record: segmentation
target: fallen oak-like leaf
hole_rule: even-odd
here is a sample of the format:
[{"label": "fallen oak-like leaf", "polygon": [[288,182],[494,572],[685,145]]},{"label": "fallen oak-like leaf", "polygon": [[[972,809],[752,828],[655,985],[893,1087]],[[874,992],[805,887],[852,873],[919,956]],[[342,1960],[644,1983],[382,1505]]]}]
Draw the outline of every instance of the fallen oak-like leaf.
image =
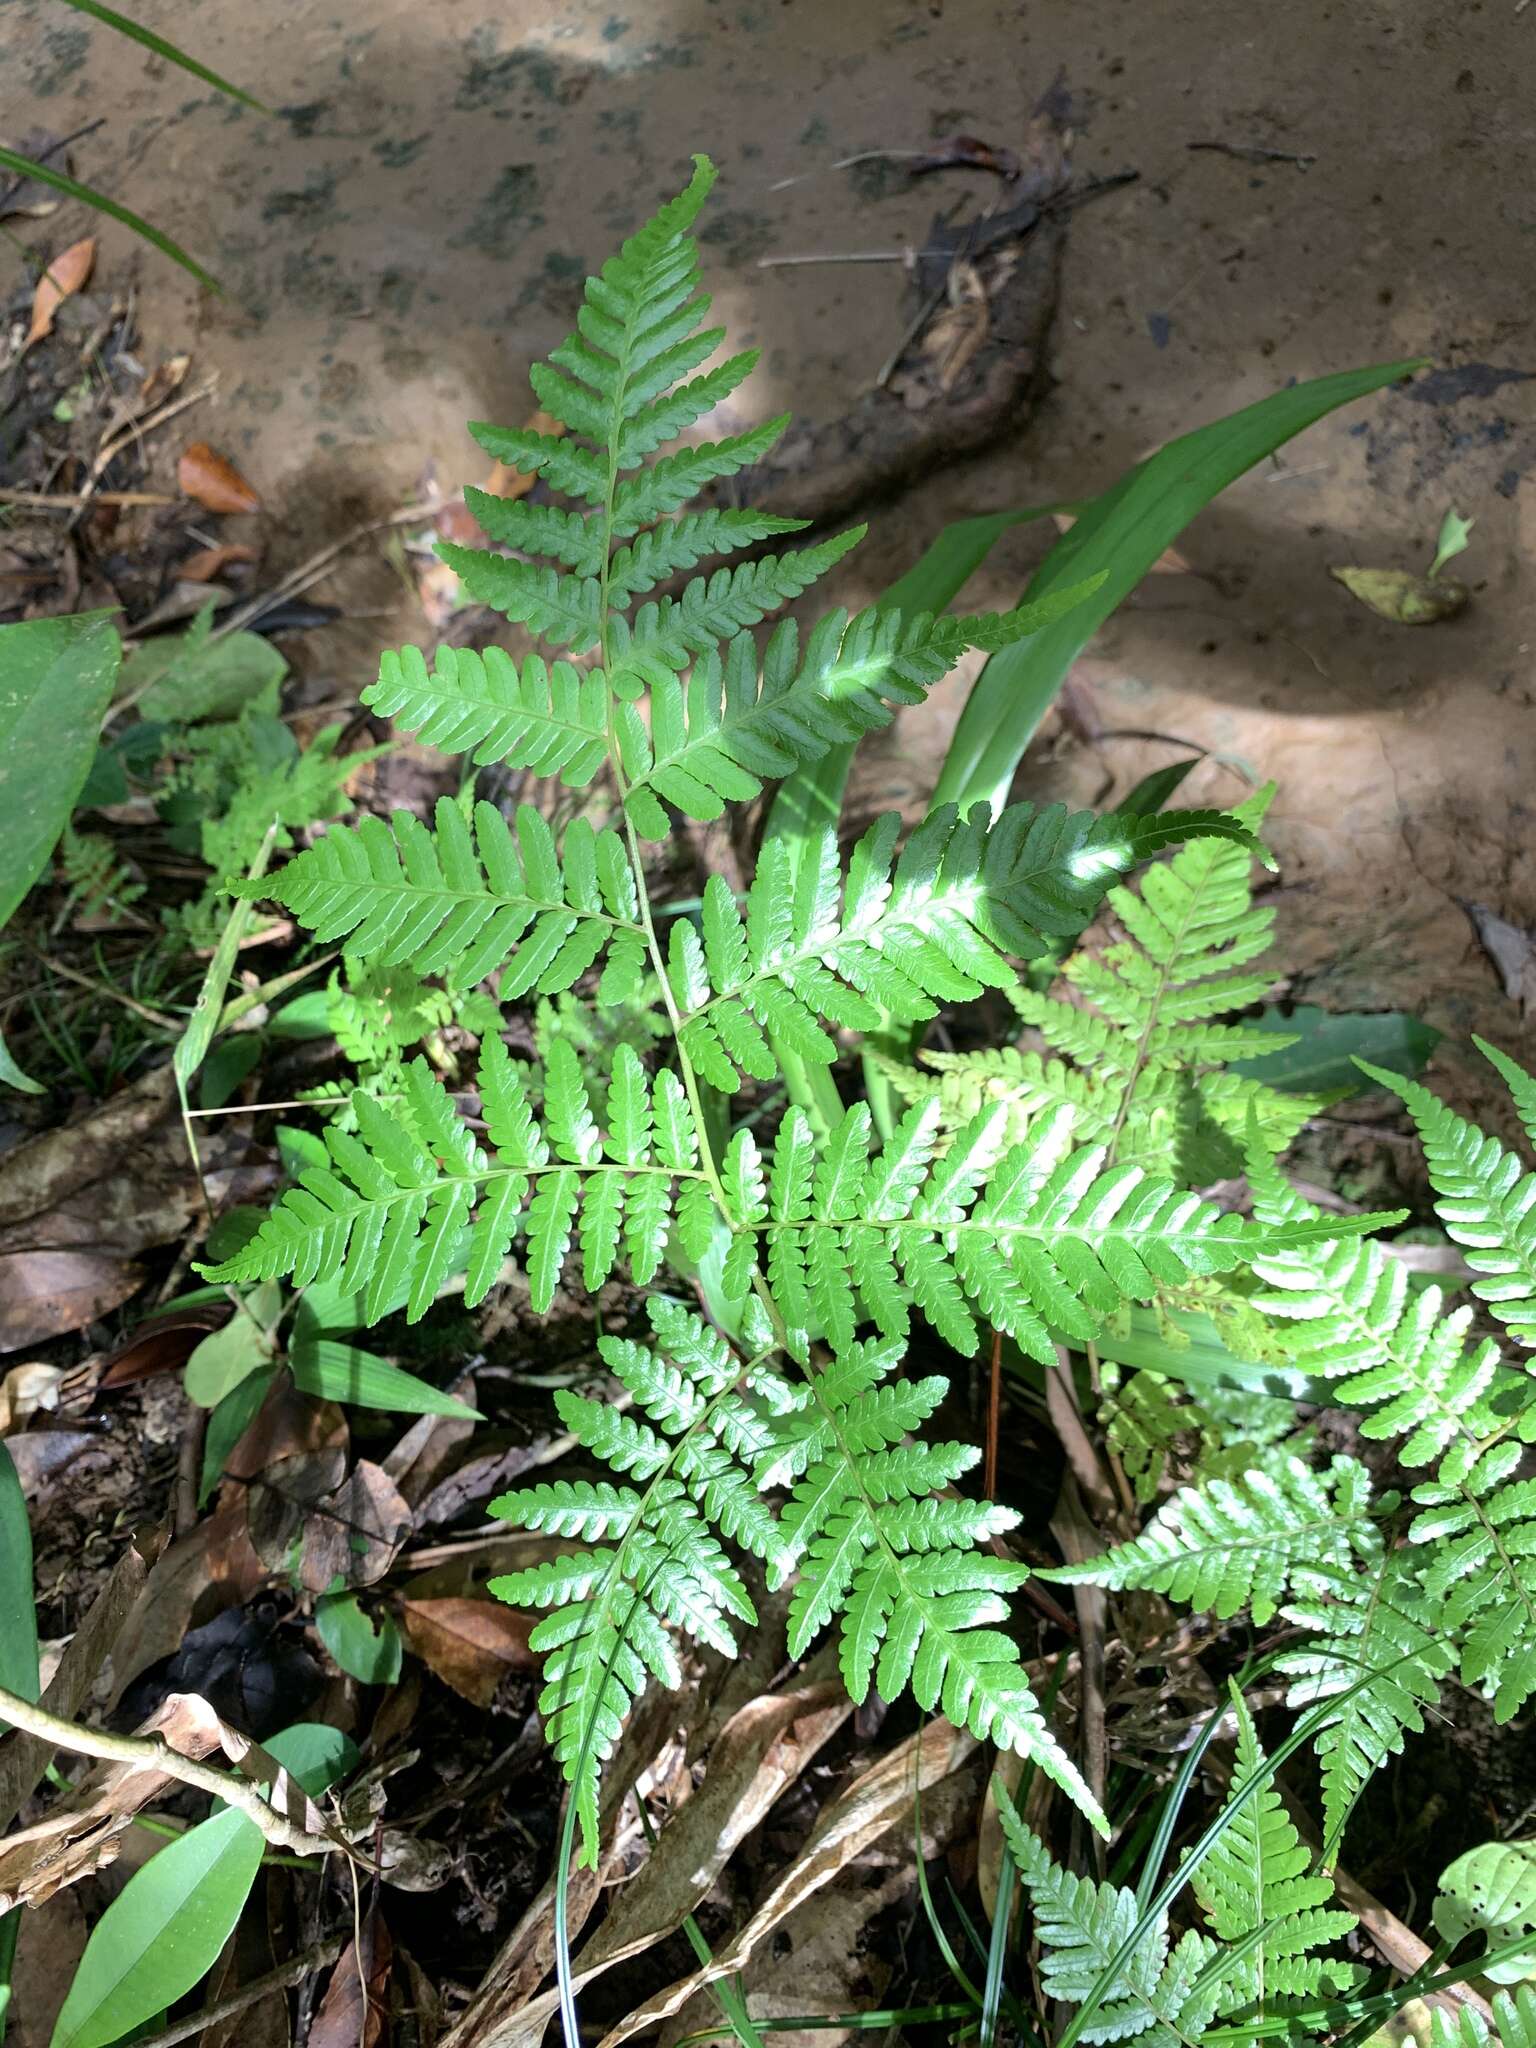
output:
[{"label": "fallen oak-like leaf", "polygon": [[71,245],[54,258],[39,278],[34,292],[31,317],[26,343],[28,347],[51,334],[58,308],[65,298],[77,293],[89,281],[97,251],[97,243],[93,237],[87,237]]},{"label": "fallen oak-like leaf", "polygon": [[1405,571],[1333,566],[1328,573],[1360,602],[1388,622],[1412,626],[1424,625],[1455,617],[1469,605],[1471,593],[1467,585],[1453,578],[1432,578]]},{"label": "fallen oak-like leaf", "polygon": [[260,509],[260,496],[227,458],[204,441],[189,444],[179,458],[177,468],[178,483],[184,494],[214,513],[235,514],[253,512]]},{"label": "fallen oak-like leaf", "polygon": [[481,1708],[489,1708],[503,1679],[514,1671],[535,1672],[540,1662],[528,1648],[528,1635],[537,1617],[492,1600],[455,1597],[418,1600],[402,1599],[399,1617],[408,1647],[439,1678],[462,1697]]}]

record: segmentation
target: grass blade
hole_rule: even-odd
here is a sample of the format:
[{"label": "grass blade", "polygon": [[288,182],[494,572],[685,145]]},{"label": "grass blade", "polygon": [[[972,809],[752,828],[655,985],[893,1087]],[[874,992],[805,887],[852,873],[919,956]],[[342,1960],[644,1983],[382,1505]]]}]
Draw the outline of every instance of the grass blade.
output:
[{"label": "grass blade", "polygon": [[1086,509],[1051,551],[1024,593],[1027,602],[1102,570],[1106,580],[1089,599],[1033,636],[992,656],[981,671],[957,727],[932,801],[959,803],[963,809],[983,799],[1001,808],[1018,762],[1082,648],[1199,511],[1265,456],[1336,408],[1398,381],[1421,365],[1415,360],[1335,374],[1290,388],[1171,442],[1138,465]]},{"label": "grass blade", "polygon": [[96,0],[65,0],[74,9],[99,21],[242,104],[264,114],[270,111],[257,99],[196,60],[177,46]]},{"label": "grass blade", "polygon": [[0,146],[0,167],[20,176],[45,184],[67,197],[113,219],[150,244],[192,275],[202,285],[222,297],[221,286],[194,258],[169,236],[117,201],[49,166]]}]

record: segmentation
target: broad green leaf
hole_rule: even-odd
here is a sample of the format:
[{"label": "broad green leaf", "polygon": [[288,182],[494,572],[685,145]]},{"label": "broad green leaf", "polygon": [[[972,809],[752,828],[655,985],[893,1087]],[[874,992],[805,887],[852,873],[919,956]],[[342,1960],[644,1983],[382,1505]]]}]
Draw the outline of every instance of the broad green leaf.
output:
[{"label": "broad green leaf", "polygon": [[39,1694],[38,1642],[33,1589],[33,1553],[27,1509],[13,1460],[4,1443],[0,1440],[0,1686],[21,1697],[35,1701]]},{"label": "broad green leaf", "polygon": [[269,1364],[265,1368],[252,1372],[229,1389],[213,1409],[207,1421],[197,1506],[202,1507],[211,1496],[223,1476],[234,1448],[259,1411],[276,1375],[277,1367]]},{"label": "broad green leaf", "polygon": [[240,1309],[223,1327],[203,1338],[188,1357],[183,1379],[188,1397],[203,1408],[216,1408],[233,1390],[272,1362],[274,1351],[272,1340],[251,1315]]},{"label": "broad green leaf", "polygon": [[169,723],[186,724],[231,717],[285,678],[289,666],[280,651],[268,640],[252,632],[236,632],[217,640],[191,629],[185,633],[155,637],[137,648],[124,663],[118,694],[134,696],[143,717]]},{"label": "broad green leaf", "polygon": [[480,1412],[372,1353],[338,1340],[321,1337],[296,1337],[288,1358],[295,1384],[304,1392],[320,1398],[399,1413],[448,1415],[469,1419],[482,1419]]},{"label": "broad green leaf", "polygon": [[381,1613],[376,1624],[364,1611],[353,1593],[339,1592],[319,1597],[315,1610],[315,1622],[319,1637],[340,1669],[363,1684],[395,1684],[400,1674],[403,1650],[400,1632],[390,1615]]},{"label": "broad green leaf", "polygon": [[[255,1825],[241,1814],[227,1808],[187,1831],[138,1870],[94,1927],[55,2026],[50,2048],[107,2048],[187,1994],[214,1963],[238,1921],[261,1864],[266,1842]],[[314,1797],[356,1764],[358,1751],[343,1732],[316,1724],[297,1724],[263,1745]]]},{"label": "broad green leaf", "polygon": [[1486,1841],[1453,1861],[1441,1875],[1438,1895],[1432,1903],[1432,1920],[1438,1933],[1457,1946],[1468,1934],[1481,1933],[1485,1936],[1484,1953],[1528,1933],[1532,1938],[1530,1951],[1487,1966],[1479,1972],[1497,1984],[1517,1983],[1536,1973],[1536,1840]]},{"label": "broad green leaf", "polygon": [[1349,1095],[1364,1092],[1357,1058],[1410,1078],[1422,1072],[1443,1034],[1406,1012],[1334,1013],[1304,1004],[1286,1013],[1271,1005],[1254,1021],[1257,1030],[1295,1034],[1297,1042],[1279,1051],[1231,1063],[1230,1071],[1291,1093]]},{"label": "broad green leaf", "polygon": [[1133,1302],[1095,1333],[1094,1344],[1101,1359],[1120,1365],[1159,1373],[1193,1387],[1235,1387],[1257,1394],[1316,1401],[1328,1400],[1328,1383],[1290,1368],[1252,1362],[1229,1349],[1213,1319],[1198,1312],[1162,1309]]},{"label": "broad green leaf", "polygon": [[109,703],[120,659],[120,643],[107,611],[69,617],[39,619],[0,627],[0,927],[6,922],[46,866],[94,760],[101,721]]},{"label": "broad green leaf", "polygon": [[222,296],[218,282],[177,243],[163,232],[109,196],[72,178],[48,165],[6,148],[0,148],[0,168],[42,183],[71,199],[118,222],[159,250],[191,274],[201,285]]},{"label": "broad green leaf", "polygon": [[1107,579],[1086,602],[1030,638],[991,657],[977,678],[954,734],[932,802],[957,802],[963,811],[982,799],[1000,808],[1025,749],[1083,647],[1198,512],[1264,457],[1334,409],[1400,380],[1420,365],[1407,361],[1332,375],[1287,389],[1170,443],[1138,465],[1086,509],[1050,552],[1024,593],[1028,602],[1101,570]]},{"label": "broad green leaf", "polygon": [[21,1092],[40,1095],[46,1092],[43,1086],[24,1072],[7,1047],[2,1033],[0,1033],[0,1082]]}]

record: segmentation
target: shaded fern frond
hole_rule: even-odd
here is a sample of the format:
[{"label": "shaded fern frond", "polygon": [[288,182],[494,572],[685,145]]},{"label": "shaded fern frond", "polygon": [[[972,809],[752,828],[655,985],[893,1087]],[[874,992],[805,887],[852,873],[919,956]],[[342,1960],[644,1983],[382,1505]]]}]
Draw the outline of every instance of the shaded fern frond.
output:
[{"label": "shaded fern frond", "polygon": [[1349,1990],[1365,1973],[1351,1965],[1316,1955],[1315,1950],[1352,1932],[1356,1916],[1330,1907],[1334,1886],[1328,1874],[1310,1871],[1311,1853],[1303,1846],[1272,1780],[1237,1798],[1263,1770],[1266,1761],[1246,1706],[1234,1688],[1237,1737],[1230,1812],[1218,1840],[1192,1874],[1192,1887],[1223,1949],[1233,1951],[1217,1968],[1221,2011],[1260,2021],[1287,2001]]},{"label": "shaded fern frond", "polygon": [[1157,1513],[1141,1535],[1083,1563],[1052,1568],[1040,1576],[1065,1582],[1155,1591],[1224,1620],[1248,1607],[1257,1625],[1271,1620],[1302,1571],[1350,1573],[1357,1561],[1374,1562],[1381,1555],[1381,1539],[1371,1512],[1370,1475],[1358,1461],[1339,1455],[1320,1473],[1294,1458],[1274,1470],[1180,1490]]},{"label": "shaded fern frond", "polygon": [[[1467,1248],[1467,1264],[1484,1277],[1473,1282],[1473,1290],[1522,1347],[1536,1347],[1536,1175],[1494,1138],[1456,1114],[1419,1084],[1359,1063],[1378,1085],[1400,1095],[1418,1127],[1436,1200],[1435,1207],[1452,1239]],[[1497,1066],[1528,1123],[1536,1106],[1536,1082],[1504,1054],[1478,1040],[1479,1048]]]},{"label": "shaded fern frond", "polygon": [[[1405,1732],[1422,1732],[1422,1707],[1436,1702],[1442,1680],[1456,1668],[1455,1646],[1445,1631],[1442,1605],[1419,1584],[1413,1551],[1394,1550],[1381,1555],[1365,1573],[1295,1570],[1284,1616],[1310,1632],[1303,1648],[1283,1651],[1276,1663],[1292,1680],[1287,1703],[1294,1709],[1312,1708],[1337,1697],[1333,1718],[1325,1718],[1315,1744],[1321,1768],[1326,1858],[1335,1856],[1351,1812],[1368,1778],[1393,1754],[1401,1753]],[[1362,1690],[1350,1691],[1370,1674],[1372,1682]]]},{"label": "shaded fern frond", "polygon": [[467,986],[506,963],[498,990],[504,1002],[532,990],[547,996],[567,989],[606,953],[600,1001],[621,1002],[637,989],[647,961],[635,875],[621,839],[578,818],[568,826],[559,853],[549,826],[533,806],[519,806],[514,831],[489,803],[476,804],[472,831],[457,803],[440,797],[435,810],[435,833],[407,812],[396,812],[390,826],[369,816],[356,827],[333,826],[272,878],[236,885],[236,893],[278,900],[325,944],[346,937],[350,951],[382,964],[408,963],[419,975],[448,973]]}]

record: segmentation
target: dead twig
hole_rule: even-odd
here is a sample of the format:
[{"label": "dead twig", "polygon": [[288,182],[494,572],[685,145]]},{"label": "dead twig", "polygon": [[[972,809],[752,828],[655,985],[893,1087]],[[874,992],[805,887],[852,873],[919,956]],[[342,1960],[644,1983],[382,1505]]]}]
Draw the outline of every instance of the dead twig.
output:
[{"label": "dead twig", "polygon": [[125,507],[166,507],[178,502],[177,498],[161,493],[134,491],[108,491],[76,493],[36,492],[0,487],[0,503],[28,508],[79,511],[89,502]]},{"label": "dead twig", "polygon": [[1304,172],[1319,160],[1316,153],[1286,151],[1268,146],[1235,144],[1219,140],[1199,140],[1186,143],[1188,151],[1219,153],[1247,163],[1258,164],[1272,162],[1291,163]]},{"label": "dead twig", "polygon": [[312,1834],[277,1811],[252,1782],[179,1754],[163,1741],[118,1735],[76,1725],[0,1687],[0,1720],[58,1749],[103,1761],[150,1769],[225,1801],[250,1819],[272,1846],[304,1855],[330,1854],[343,1845],[325,1834]]}]

